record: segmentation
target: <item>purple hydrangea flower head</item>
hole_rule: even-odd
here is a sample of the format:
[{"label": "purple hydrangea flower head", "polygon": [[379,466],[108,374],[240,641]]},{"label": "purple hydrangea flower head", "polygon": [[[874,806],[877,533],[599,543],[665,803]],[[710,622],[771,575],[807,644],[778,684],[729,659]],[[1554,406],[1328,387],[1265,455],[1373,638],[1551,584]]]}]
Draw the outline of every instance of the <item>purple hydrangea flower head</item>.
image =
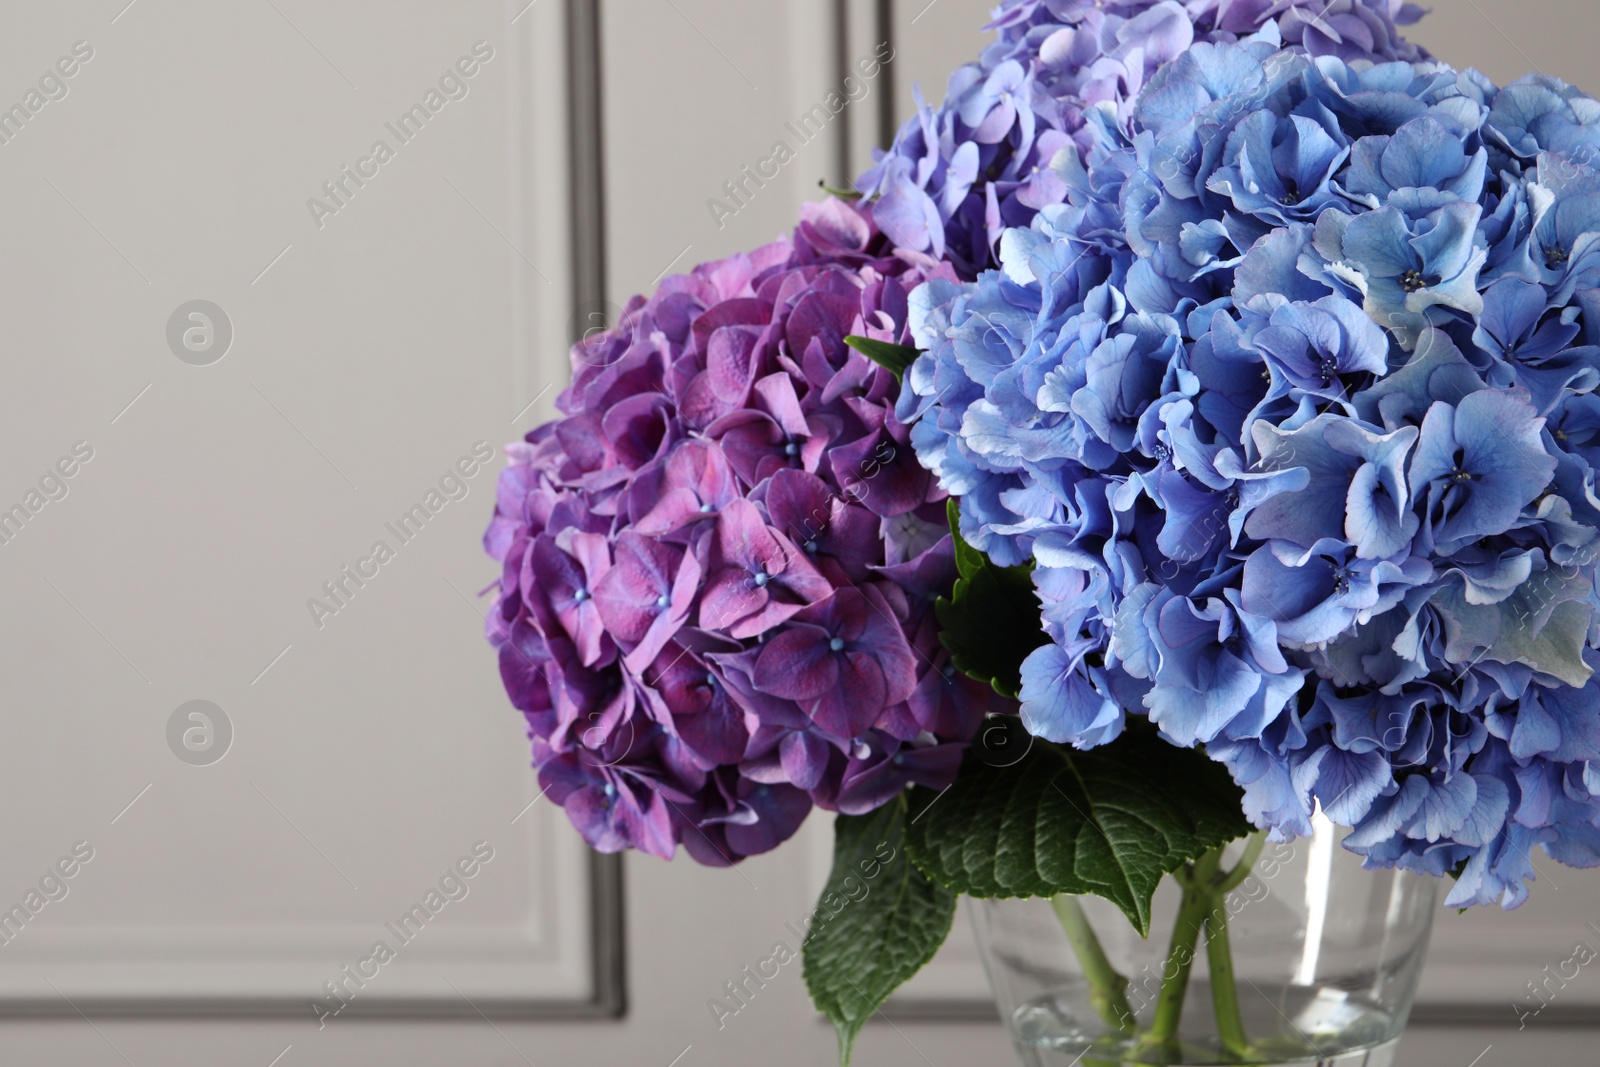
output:
[{"label": "purple hydrangea flower head", "polygon": [[[1030,563],[1048,639],[1023,665],[1022,722],[1038,736],[1087,748],[1106,743],[1143,715],[1173,744],[1204,747],[1243,787],[1246,815],[1278,835],[1308,834],[1318,812],[1352,829],[1343,844],[1373,865],[1457,876],[1447,902],[1520,904],[1534,875],[1531,847],[1571,865],[1600,866],[1600,450],[1600,103],[1548,77],[1498,90],[1481,77],[1397,51],[1394,5],[1333,3],[1320,24],[1309,4],[1190,4],[1238,30],[1240,40],[1200,39],[1152,74],[1125,119],[1085,124],[1062,198],[998,239],[999,267],[967,283],[932,278],[910,295],[910,327],[922,354],[907,372],[897,411],[921,460],[960,502],[961,534],[999,564]],[[1101,6],[1043,2],[1006,7],[1003,36],[1046,15],[1087,27]],[[1268,48],[1261,18],[1303,51]]]},{"label": "purple hydrangea flower head", "polygon": [[948,592],[955,573],[941,490],[915,457],[905,425],[893,413],[894,377],[842,343],[847,334],[905,343],[909,291],[928,278],[954,279],[948,268],[915,251],[896,252],[863,209],[833,200],[808,206],[792,238],[665,279],[651,297],[630,300],[619,324],[573,348],[573,383],[557,402],[563,415],[510,447],[485,548],[503,567],[487,623],[510,699],[526,718],[541,785],[598,850],[636,848],[666,857],[680,845],[704,863],[725,864],[773,847],[794,833],[812,805],[852,812],[870,811],[913,783],[942,787],[952,781],[962,752],[997,698],[950,671],[933,622],[932,601]]}]

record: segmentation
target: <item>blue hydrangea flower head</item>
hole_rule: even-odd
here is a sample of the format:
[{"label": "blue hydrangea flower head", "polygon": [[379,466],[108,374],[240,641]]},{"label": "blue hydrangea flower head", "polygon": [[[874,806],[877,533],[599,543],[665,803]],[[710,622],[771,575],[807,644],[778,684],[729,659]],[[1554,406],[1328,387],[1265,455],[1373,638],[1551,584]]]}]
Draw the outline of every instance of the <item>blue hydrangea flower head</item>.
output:
[{"label": "blue hydrangea flower head", "polygon": [[[900,247],[946,258],[967,278],[998,263],[998,241],[1008,227],[1026,227],[1041,210],[1067,202],[1076,156],[1089,150],[1097,124],[1127,127],[1142,93],[1150,97],[1166,66],[1193,63],[1197,55],[1246,65],[1242,54],[1208,52],[1200,45],[1249,43],[1260,60],[1280,50],[1344,63],[1404,61],[1405,67],[1426,55],[1398,32],[1422,15],[1422,8],[1396,0],[1058,0],[1001,0],[990,26],[999,35],[977,62],[958,69],[949,79],[942,104],[931,108],[916,90],[917,114],[902,126],[890,148],[856,181],[856,189],[872,200],[877,225]],[[1247,130],[1231,164],[1314,186],[1325,180],[1307,171],[1331,166],[1341,147],[1322,141],[1337,125],[1308,113],[1282,130]],[[1519,113],[1530,123],[1581,125],[1585,121],[1568,98],[1531,95]],[[1200,109],[1188,106],[1211,87],[1230,94],[1242,87],[1220,69],[1209,83],[1186,83],[1186,96],[1167,94],[1164,105],[1187,119]],[[1278,176],[1269,137],[1296,142],[1303,133],[1309,143],[1295,155],[1302,172]],[[1346,87],[1362,106],[1382,106],[1370,99],[1379,89]]]},{"label": "blue hydrangea flower head", "polygon": [[[1143,92],[1074,126],[1053,167],[1060,195],[997,238],[998,265],[969,282],[933,280],[911,294],[909,328],[923,354],[908,371],[897,409],[921,460],[959,501],[961,534],[1000,564],[1031,564],[1048,641],[1023,665],[1022,718],[1034,734],[1085,748],[1107,743],[1141,715],[1174,744],[1203,746],[1243,786],[1248,817],[1279,835],[1307,834],[1317,810],[1354,829],[1344,842],[1370,865],[1456,875],[1449,904],[1523,901],[1536,845],[1564,864],[1600,865],[1600,313],[1600,103],[1544,76],[1499,90],[1480,75],[1437,64],[1396,43],[1393,5],[1336,3],[1337,46],[1299,4],[1190,4],[1196,31],[1179,55],[1140,79]],[[1085,26],[1101,6],[1056,1],[1003,7],[1003,35],[1049,16]],[[1162,4],[1107,5],[1102,16],[1162,25]],[[1036,103],[1056,85],[1034,67]]]}]

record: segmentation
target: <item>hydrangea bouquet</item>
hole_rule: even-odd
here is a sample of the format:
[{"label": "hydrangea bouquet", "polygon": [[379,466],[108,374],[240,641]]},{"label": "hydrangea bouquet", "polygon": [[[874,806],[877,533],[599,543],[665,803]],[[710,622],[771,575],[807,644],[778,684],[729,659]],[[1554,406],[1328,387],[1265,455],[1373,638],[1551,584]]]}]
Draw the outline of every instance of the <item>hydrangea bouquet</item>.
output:
[{"label": "hydrangea bouquet", "polygon": [[1430,59],[1397,32],[1420,12],[1390,0],[1007,0],[994,12],[998,41],[951,77],[944,105],[919,111],[858,184],[859,198],[808,205],[792,238],[668,279],[609,331],[576,347],[562,416],[511,447],[485,547],[502,566],[488,628],[512,702],[526,716],[541,784],[593,846],[730,864],[790,837],[814,805],[838,813],[833,895],[866,868],[894,883],[807,938],[806,981],[848,1047],[865,1020],[944,940],[957,897],[1104,895],[1143,932],[1162,876],[1212,870],[1229,841],[1309,835],[1314,816],[1352,828],[1343,844],[1371,866],[1450,878],[1447,904],[1521,903],[1536,847],[1572,866],[1600,864],[1600,634],[1595,616],[1600,530],[1600,103],[1547,76],[1503,87]]}]

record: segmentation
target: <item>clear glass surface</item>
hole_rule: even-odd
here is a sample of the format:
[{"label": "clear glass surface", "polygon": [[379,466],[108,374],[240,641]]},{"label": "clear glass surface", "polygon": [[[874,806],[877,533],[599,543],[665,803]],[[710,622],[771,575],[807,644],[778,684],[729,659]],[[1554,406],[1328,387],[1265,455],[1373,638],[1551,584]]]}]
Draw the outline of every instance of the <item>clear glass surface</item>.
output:
[{"label": "clear glass surface", "polygon": [[1228,847],[1202,873],[1212,893],[1194,889],[1203,882],[1190,870],[1165,878],[1154,899],[1150,937],[1143,939],[1115,905],[1098,897],[975,901],[973,913],[979,945],[1000,1010],[1024,1064],[1045,1067],[1178,1064],[1325,1064],[1340,1067],[1382,1067],[1391,1063],[1417,988],[1436,906],[1437,880],[1399,872],[1361,870],[1359,859],[1338,846],[1345,832],[1318,816],[1314,837],[1281,843],[1258,842],[1253,862],[1242,841]]}]

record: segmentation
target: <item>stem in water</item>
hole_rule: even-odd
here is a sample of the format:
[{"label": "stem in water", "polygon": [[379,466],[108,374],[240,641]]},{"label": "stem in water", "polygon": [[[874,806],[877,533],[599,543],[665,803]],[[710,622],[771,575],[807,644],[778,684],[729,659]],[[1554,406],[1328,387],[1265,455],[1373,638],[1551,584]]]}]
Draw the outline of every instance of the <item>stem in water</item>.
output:
[{"label": "stem in water", "polygon": [[1115,970],[1077,900],[1068,894],[1052,898],[1052,906],[1075,953],[1091,991],[1091,1002],[1097,1013],[1113,1029],[1123,1034],[1133,1033],[1135,1017],[1126,995],[1127,979]]}]

